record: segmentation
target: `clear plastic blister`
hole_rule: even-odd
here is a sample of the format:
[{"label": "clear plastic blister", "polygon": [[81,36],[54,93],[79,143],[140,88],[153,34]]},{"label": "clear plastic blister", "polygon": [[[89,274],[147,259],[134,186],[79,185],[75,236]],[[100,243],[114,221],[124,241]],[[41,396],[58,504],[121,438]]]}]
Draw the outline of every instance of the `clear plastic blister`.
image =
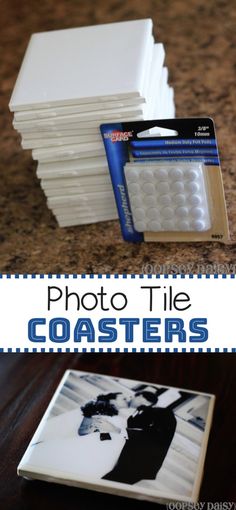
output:
[{"label": "clear plastic blister", "polygon": [[133,220],[135,229],[139,232],[151,231],[155,232],[166,231],[205,231],[210,229],[211,225],[211,218],[205,166],[203,162],[179,162],[175,161],[168,163],[163,161],[163,163],[159,162],[143,163],[128,162],[125,166],[125,174]]},{"label": "clear plastic blister", "polygon": [[187,118],[105,124],[100,127],[104,143],[123,236],[125,240],[133,242],[148,241],[160,242],[177,241],[220,241],[225,243],[229,241],[229,233],[225,200],[217,143],[213,121],[209,118]]}]

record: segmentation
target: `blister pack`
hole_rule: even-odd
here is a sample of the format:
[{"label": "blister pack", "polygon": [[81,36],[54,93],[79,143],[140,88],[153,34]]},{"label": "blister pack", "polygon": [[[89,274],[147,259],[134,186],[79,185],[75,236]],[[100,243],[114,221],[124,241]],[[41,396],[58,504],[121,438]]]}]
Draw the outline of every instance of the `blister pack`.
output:
[{"label": "blister pack", "polygon": [[211,241],[216,240],[226,243],[229,239],[229,234],[227,216],[217,143],[213,121],[209,118],[187,118],[183,119],[175,119],[103,124],[101,130],[105,147],[123,235],[126,241]]}]

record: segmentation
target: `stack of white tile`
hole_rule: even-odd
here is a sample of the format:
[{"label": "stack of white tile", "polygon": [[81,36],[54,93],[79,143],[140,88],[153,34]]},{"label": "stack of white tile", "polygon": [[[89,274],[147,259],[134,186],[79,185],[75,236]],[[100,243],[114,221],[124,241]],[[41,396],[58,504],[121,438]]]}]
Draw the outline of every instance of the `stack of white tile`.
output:
[{"label": "stack of white tile", "polygon": [[174,116],[173,89],[168,86],[168,71],[164,64],[165,53],[162,43],[155,44],[152,33],[152,20],[147,19],[32,34],[14,89],[9,106],[14,115],[13,125],[22,136],[22,148],[32,150],[33,159],[38,160],[37,174],[41,181],[41,185],[47,197],[48,205],[52,210],[61,226],[66,226],[89,223],[118,218],[103,144],[99,128],[101,123],[159,118],[169,118]]}]

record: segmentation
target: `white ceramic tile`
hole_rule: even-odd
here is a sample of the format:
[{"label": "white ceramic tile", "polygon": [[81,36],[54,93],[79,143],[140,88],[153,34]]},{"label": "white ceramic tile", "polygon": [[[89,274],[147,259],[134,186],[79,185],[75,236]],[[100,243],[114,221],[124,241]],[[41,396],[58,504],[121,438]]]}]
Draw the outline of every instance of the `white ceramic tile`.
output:
[{"label": "white ceramic tile", "polygon": [[101,102],[80,104],[76,104],[68,106],[61,106],[49,108],[34,109],[16,112],[14,114],[14,120],[21,121],[43,119],[48,119],[53,118],[57,116],[68,115],[77,113],[92,112],[98,111],[103,112],[104,109],[107,110],[119,108],[123,108],[133,106],[133,107],[138,106],[145,103],[145,98],[134,98],[132,99],[124,99],[120,101],[108,101],[103,103]]},{"label": "white ceramic tile", "polygon": [[112,196],[110,200],[105,202],[96,200],[97,201],[91,200],[81,204],[78,200],[78,204],[70,205],[69,209],[66,205],[59,205],[52,207],[51,208],[51,209],[55,215],[66,215],[78,213],[83,212],[88,212],[92,210],[97,212],[102,211],[112,211],[116,210],[116,206],[114,198],[112,201]]},{"label": "white ceramic tile", "polygon": [[152,37],[152,23],[150,19],[123,22],[46,32],[33,34],[30,40],[9,105],[12,112],[32,108],[47,107],[84,102],[94,102],[98,99],[102,101],[142,96],[145,82],[146,63]]},{"label": "white ceramic tile", "polygon": [[66,188],[76,186],[84,185],[89,186],[104,185],[111,184],[111,179],[109,173],[103,175],[86,176],[61,178],[47,179],[45,178],[41,180],[41,185],[45,190],[49,189],[62,188]]},{"label": "white ceramic tile", "polygon": [[96,175],[105,174],[109,173],[107,163],[106,156],[103,157],[74,159],[65,161],[61,161],[48,163],[39,163],[37,169],[37,173],[38,177],[43,178],[49,178],[73,176]]},{"label": "white ceramic tile", "polygon": [[[43,119],[36,122],[38,123],[31,126],[25,125],[30,122],[18,123],[13,122],[14,128],[18,130],[21,133],[26,130],[38,131],[38,128],[46,130],[58,130],[63,131],[66,127],[69,129],[76,129],[85,130],[88,128],[98,128],[102,123],[109,122],[115,122],[118,120],[122,121],[139,119],[143,118],[143,110],[135,113],[135,115],[132,110],[130,112],[126,112],[126,114],[117,113],[109,114],[104,113],[100,118],[95,119],[81,120],[74,116],[70,116],[70,119],[65,120],[65,116],[60,118],[58,117],[45,123]],[[23,130],[19,124],[24,124]]]},{"label": "white ceramic tile", "polygon": [[[103,143],[96,142],[94,143],[88,143],[90,142],[82,144],[70,144],[62,146],[36,149],[32,152],[33,159],[37,159],[41,161],[57,161],[61,159],[69,159],[83,157],[87,157],[106,154],[103,148]],[[168,86],[164,79],[164,93],[162,90],[162,96],[164,100],[164,95],[165,93],[167,98]],[[154,113],[156,105],[153,101],[152,108],[152,113],[149,118],[154,118]],[[165,100],[165,110],[167,111],[168,107]],[[124,118],[123,121],[132,119]],[[158,98],[156,98],[156,102],[159,104]],[[167,70],[166,71],[164,78],[166,78]],[[162,103],[162,111],[164,107]],[[118,121],[114,118],[114,122]],[[99,126],[102,122],[101,120]]]},{"label": "white ceramic tile", "polygon": [[85,206],[87,207],[82,207],[76,206],[66,210],[65,208],[60,208],[52,209],[53,214],[58,218],[64,218],[73,219],[76,217],[85,218],[86,220],[86,217],[102,215],[102,214],[111,215],[117,214],[117,209],[115,203],[111,203],[113,204],[108,204],[104,207],[100,207],[96,205],[92,204]]},{"label": "white ceramic tile", "polygon": [[138,116],[143,115],[144,109],[144,105],[143,104],[132,107],[131,106],[120,108],[116,108],[109,110],[108,109],[100,111],[90,112],[76,113],[69,115],[56,116],[49,119],[38,119],[34,120],[18,121],[14,120],[13,123],[14,127],[21,132],[22,128],[36,128],[42,126],[46,127],[49,126],[60,126],[66,124],[82,123],[82,125],[88,122],[93,121],[94,125],[99,124],[104,121],[116,118],[122,118],[133,116]]},{"label": "white ceramic tile", "polygon": [[75,136],[69,136],[52,138],[52,137],[41,139],[42,138],[34,139],[28,139],[22,138],[21,144],[23,149],[33,149],[44,148],[57,147],[74,144],[82,144],[88,142],[95,143],[101,140],[101,134],[98,132],[97,134],[93,134],[89,135],[88,134]]},{"label": "white ceramic tile", "polygon": [[79,183],[78,184],[70,187],[64,188],[60,187],[56,188],[43,188],[44,192],[47,197],[58,197],[66,195],[72,195],[72,196],[76,193],[81,195],[89,193],[108,192],[112,195],[113,195],[113,189],[111,184],[110,183],[93,185],[83,184],[83,185]]},{"label": "white ceramic tile", "polygon": [[73,159],[89,157],[101,156],[105,155],[105,150],[102,141],[94,143],[89,143],[89,142],[82,144],[67,145],[60,147],[56,147],[45,149],[36,149],[32,151],[32,157],[37,160],[44,161],[56,161],[66,159]]},{"label": "white ceramic tile", "polygon": [[[67,116],[64,112],[63,115],[50,115],[50,117],[43,116],[38,118],[34,118],[29,120],[19,119],[19,116],[23,116],[24,112],[19,112],[15,114],[13,124],[16,129],[23,134],[25,133],[24,138],[26,138],[28,132],[32,138],[32,130],[43,129],[60,128],[61,125],[65,126],[70,124],[73,128],[74,123],[78,124],[78,120],[82,122],[82,126],[86,127],[84,123],[92,119],[96,122],[97,118],[102,122],[105,114],[106,120],[108,120],[115,117],[124,119],[132,114],[133,116],[143,115],[145,118],[153,103],[159,95],[159,84],[162,73],[162,67],[165,54],[163,45],[160,43],[154,45],[152,63],[148,76],[148,84],[145,104],[126,105],[116,107],[115,102],[113,108],[107,108],[78,112],[76,110],[79,106],[74,105],[74,111],[73,110],[73,106],[66,107],[71,109],[71,113]],[[81,108],[89,107],[92,105],[80,105]],[[49,108],[48,111],[54,113]],[[48,110],[43,110],[41,111],[45,112]]]},{"label": "white ceramic tile", "polygon": [[79,124],[75,125],[66,124],[60,127],[56,126],[45,126],[47,127],[42,126],[32,129],[33,128],[22,129],[21,131],[17,130],[23,136],[29,138],[42,138],[62,136],[72,136],[86,134],[96,134],[99,132],[99,128],[96,126],[91,126],[87,129]]},{"label": "white ceramic tile", "polygon": [[73,195],[70,195],[66,194],[62,196],[58,197],[52,197],[48,198],[47,202],[50,208],[51,207],[52,207],[60,205],[67,205],[67,203],[69,208],[72,204],[76,205],[79,203],[86,203],[90,201],[101,200],[108,201],[111,197],[110,189],[109,191],[102,191],[86,193],[80,194],[75,191]]},{"label": "white ceramic tile", "polygon": [[163,45],[157,45],[157,43],[154,47],[153,62],[153,73],[150,82],[149,93],[149,97],[153,99],[145,104],[146,109],[145,110],[145,119],[153,118],[153,103],[156,108],[160,100],[161,91],[161,87],[163,87],[162,79],[163,73],[163,68],[165,53]]},{"label": "white ceramic tile", "polygon": [[92,216],[87,216],[84,218],[78,217],[76,216],[72,218],[64,218],[58,217],[57,220],[60,227],[68,227],[72,226],[83,225],[92,224],[105,221],[109,221],[118,219],[118,214],[115,210],[115,212],[107,214],[104,213],[100,215]]}]

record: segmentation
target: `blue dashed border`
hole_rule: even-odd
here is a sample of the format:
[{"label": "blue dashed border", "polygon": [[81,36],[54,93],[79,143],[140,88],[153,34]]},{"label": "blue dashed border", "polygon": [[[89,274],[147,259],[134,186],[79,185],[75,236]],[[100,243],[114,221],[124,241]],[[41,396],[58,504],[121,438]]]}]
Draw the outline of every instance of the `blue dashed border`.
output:
[{"label": "blue dashed border", "polygon": [[[12,348],[4,348],[0,347],[0,353],[77,353],[81,354],[86,353],[169,353],[236,353],[236,348],[230,348],[188,347],[190,348],[182,347],[159,347],[155,348],[151,347],[143,347],[139,348],[131,347],[124,347],[123,349],[116,347],[109,347],[105,348],[101,347],[96,348],[92,347],[71,348],[51,347],[46,348],[40,347],[24,348],[20,347]],[[113,274],[84,274],[58,274],[54,273],[42,274],[29,274],[27,273],[23,274],[15,273],[17,274],[0,273],[0,279],[62,279],[134,279],[158,279],[162,278],[167,279],[235,279],[236,275],[234,274],[217,273],[207,274],[187,274],[183,273],[177,274],[125,274],[127,273],[120,274],[117,273]]]},{"label": "blue dashed border", "polygon": [[54,279],[52,278],[61,279],[113,279],[111,278],[118,279],[158,279],[162,278],[167,279],[228,279],[236,279],[236,274],[215,273],[209,274],[193,274],[191,273],[187,274],[183,273],[177,274],[173,273],[169,274],[143,274],[145,273],[137,274],[125,274],[127,273],[120,274],[116,273],[112,274],[100,274],[102,273],[94,274],[59,274],[55,273],[41,274],[17,274],[0,273],[0,279]]},{"label": "blue dashed border", "polygon": [[188,354],[195,353],[236,353],[236,348],[188,348],[190,349],[184,348],[131,348],[97,348],[99,349],[93,348],[62,348],[26,348],[18,347],[16,348],[0,348],[0,353],[76,353],[80,354],[87,353],[149,353],[184,353]]}]

